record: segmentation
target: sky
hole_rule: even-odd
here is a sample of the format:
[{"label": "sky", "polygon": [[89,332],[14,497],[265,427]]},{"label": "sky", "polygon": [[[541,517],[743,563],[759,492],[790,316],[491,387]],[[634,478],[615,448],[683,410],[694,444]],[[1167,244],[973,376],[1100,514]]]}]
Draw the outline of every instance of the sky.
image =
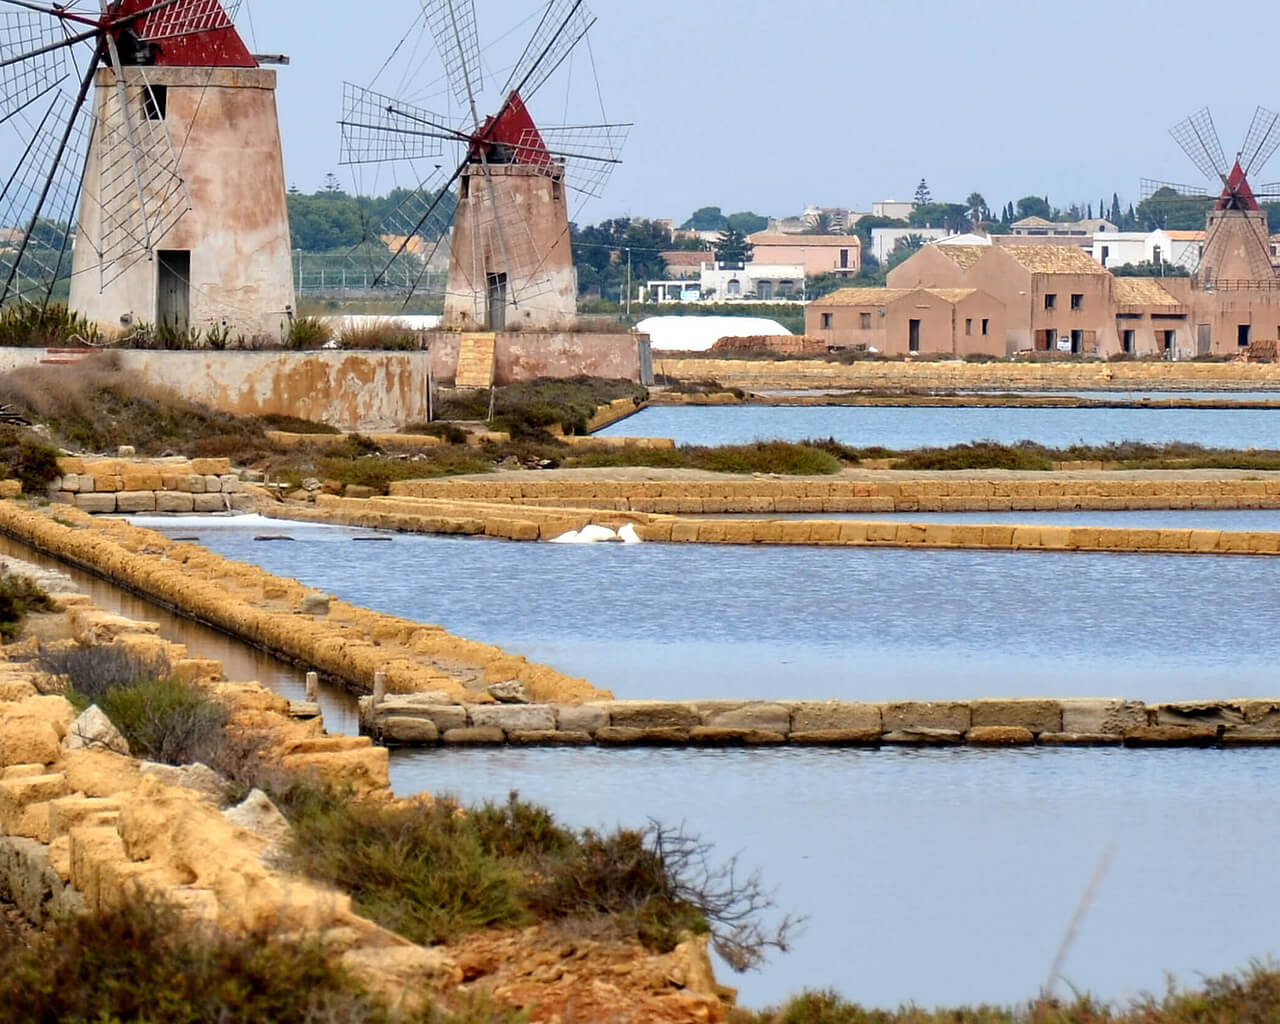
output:
[{"label": "sky", "polygon": [[[582,224],[622,215],[683,219],[702,205],[788,216],[811,204],[865,210],[879,198],[909,199],[923,176],[936,199],[959,201],[978,190],[995,209],[1028,193],[1047,194],[1054,206],[1093,203],[1117,190],[1125,203],[1137,201],[1141,176],[1200,185],[1200,175],[1168,136],[1168,127],[1201,106],[1211,106],[1227,153],[1237,150],[1257,103],[1280,110],[1280,90],[1267,55],[1280,21],[1276,5],[1249,4],[1247,24],[1216,25],[1203,4],[1182,0],[987,0],[965,5],[939,0],[860,3],[849,0],[588,0],[599,18],[590,41],[529,104],[541,123],[601,119],[591,56],[608,118],[634,123],[628,146],[604,197],[572,212]],[[348,189],[373,192],[404,181],[339,167],[339,117],[344,79],[367,86],[416,20],[418,0],[245,0],[237,22],[252,50],[289,53],[293,64],[280,70],[278,96],[288,182],[311,192],[333,171]],[[475,0],[484,60],[493,81],[482,106],[497,107],[500,82],[536,23],[542,0]],[[445,113],[438,55],[425,52],[408,77],[378,79],[393,95]],[[1280,157],[1259,182],[1280,180]]]}]

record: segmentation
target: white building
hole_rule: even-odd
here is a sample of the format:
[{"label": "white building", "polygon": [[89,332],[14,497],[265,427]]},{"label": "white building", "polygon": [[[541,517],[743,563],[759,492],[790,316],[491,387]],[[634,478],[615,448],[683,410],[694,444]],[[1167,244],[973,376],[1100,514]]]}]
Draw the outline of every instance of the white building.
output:
[{"label": "white building", "polygon": [[888,199],[872,203],[872,216],[887,218],[906,220],[915,208],[915,203],[908,201],[900,201],[892,199]]},{"label": "white building", "polygon": [[1093,235],[1092,256],[1108,270],[1128,264],[1148,263],[1153,264],[1174,264],[1193,272],[1199,264],[1206,237],[1203,231],[1160,230],[1150,232],[1100,232]]},{"label": "white building", "polygon": [[800,264],[729,264],[710,262],[702,264],[697,280],[671,281],[649,281],[641,290],[641,301],[659,303],[689,302],[728,303],[746,301],[803,301],[805,280],[804,266]]},{"label": "white building", "polygon": [[872,229],[871,234],[872,245],[871,250],[877,261],[883,266],[896,247],[899,241],[914,235],[928,242],[939,241],[948,237],[952,233],[945,229],[939,229],[915,227],[885,227]]}]

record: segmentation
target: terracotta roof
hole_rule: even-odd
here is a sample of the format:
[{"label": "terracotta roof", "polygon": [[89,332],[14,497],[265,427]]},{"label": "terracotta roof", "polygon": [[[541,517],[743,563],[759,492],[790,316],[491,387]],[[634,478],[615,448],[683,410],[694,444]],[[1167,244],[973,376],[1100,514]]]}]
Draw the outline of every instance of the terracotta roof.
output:
[{"label": "terracotta roof", "polygon": [[715,258],[714,252],[707,250],[675,250],[659,253],[667,267],[680,266],[698,268],[705,262],[712,262]]},{"label": "terracotta roof", "polygon": [[1171,240],[1178,241],[1203,241],[1206,237],[1206,231],[1166,230],[1165,233]]},{"label": "terracotta roof", "polygon": [[815,300],[811,304],[817,306],[842,306],[847,307],[870,306],[882,306],[907,297],[917,292],[925,292],[950,303],[958,302],[976,293],[978,289],[968,288],[848,288],[837,291],[823,298]]},{"label": "terracotta roof", "polygon": [[1182,306],[1181,302],[1167,291],[1154,278],[1132,277],[1119,277],[1114,280],[1113,298],[1116,305],[1131,306]]},{"label": "terracotta roof", "polygon": [[790,234],[772,234],[761,232],[747,237],[753,245],[779,245],[792,247],[801,246],[825,246],[845,248],[860,248],[861,244],[860,238],[855,235],[820,235]]},{"label": "terracotta roof", "polygon": [[949,258],[962,270],[967,270],[976,264],[983,254],[991,250],[990,246],[970,246],[950,244],[946,245],[935,245],[931,247]]},{"label": "terracotta roof", "polygon": [[1082,248],[1074,246],[1050,245],[1009,245],[1001,248],[1025,269],[1033,273],[1096,274],[1100,275],[1109,273]]}]

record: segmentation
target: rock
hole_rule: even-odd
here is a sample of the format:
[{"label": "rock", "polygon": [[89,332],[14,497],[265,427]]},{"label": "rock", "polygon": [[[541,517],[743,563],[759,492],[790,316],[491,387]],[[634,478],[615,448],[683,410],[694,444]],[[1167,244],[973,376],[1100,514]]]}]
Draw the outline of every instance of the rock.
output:
[{"label": "rock", "polygon": [[1122,744],[1123,738],[1121,734],[1113,732],[1067,732],[1049,732],[1041,733],[1038,737],[1040,744],[1050,746],[1114,746]]},{"label": "rock", "polygon": [[339,963],[372,990],[380,993],[393,1006],[416,1005],[428,992],[451,990],[462,984],[463,974],[456,962],[443,950],[413,945],[376,948],[360,948],[343,953]]},{"label": "rock", "polygon": [[791,712],[785,705],[772,703],[751,703],[736,709],[719,712],[712,712],[704,716],[705,727],[733,730],[759,730],[786,735],[791,730]]},{"label": "rock", "polygon": [[487,689],[488,694],[501,704],[531,704],[532,700],[523,684],[516,680],[507,680],[490,685]]},{"label": "rock", "polygon": [[1124,734],[1124,745],[1134,747],[1210,746],[1218,743],[1219,731],[1216,725],[1152,725],[1138,727],[1126,730]]},{"label": "rock", "polygon": [[501,728],[504,732],[519,731],[541,731],[554,730],[556,726],[555,714],[552,706],[524,704],[522,705],[474,705],[469,708],[470,724],[474,727],[490,727]]},{"label": "rock", "polygon": [[931,702],[919,701],[886,704],[883,709],[883,727],[886,732],[939,730],[965,732],[972,725],[969,704],[961,702]]},{"label": "rock", "polygon": [[973,726],[965,736],[966,742],[974,746],[1012,746],[1033,744],[1036,736],[1030,729],[1020,726],[997,725]]},{"label": "rock", "polygon": [[116,512],[116,495],[112,493],[80,493],[75,496],[75,506],[85,512],[92,514],[108,514]]},{"label": "rock", "polygon": [[198,513],[217,513],[226,511],[226,501],[220,493],[194,493],[193,498],[193,512]]},{"label": "rock", "polygon": [[1025,699],[1006,699],[1002,700],[985,699],[972,701],[970,705],[973,727],[1017,727],[1036,733],[1062,731],[1062,704],[1055,700]]},{"label": "rock", "polygon": [[607,726],[597,730],[596,741],[604,745],[627,746],[643,746],[647,745],[666,746],[682,746],[688,744],[691,727],[651,727]]},{"label": "rock", "polygon": [[127,741],[103,711],[96,705],[91,705],[72,722],[63,744],[69,751],[96,747],[110,750],[128,757],[130,753]]},{"label": "rock", "polygon": [[136,447],[129,445],[119,445],[117,451],[117,457],[123,459],[136,457]]},{"label": "rock", "polygon": [[313,477],[304,479],[301,483],[301,489],[308,492],[317,492],[321,491],[323,485],[319,479]]},{"label": "rock", "polygon": [[959,730],[939,728],[918,727],[912,728],[898,729],[886,732],[881,738],[883,743],[901,745],[957,745],[963,742],[964,734]]},{"label": "rock", "polygon": [[789,738],[790,743],[798,745],[862,746],[878,746],[881,741],[882,733],[879,727],[872,729],[825,729],[790,732]]},{"label": "rock", "polygon": [[692,744],[710,746],[773,745],[786,743],[786,734],[780,731],[742,727],[699,726],[690,730],[689,739]]},{"label": "rock", "polygon": [[57,761],[61,753],[59,733],[51,722],[11,712],[0,719],[0,767],[7,767],[11,765],[52,764]]},{"label": "rock", "polygon": [[1222,738],[1223,744],[1227,746],[1280,746],[1280,730],[1271,727],[1246,725],[1225,728]]},{"label": "rock", "polygon": [[255,787],[241,803],[223,811],[223,816],[234,825],[245,829],[266,840],[270,848],[281,849],[291,833],[291,825],[266,794]]},{"label": "rock", "polygon": [[251,470],[243,470],[240,475],[242,480],[248,483],[263,484],[265,481],[265,474],[263,471]]},{"label": "rock", "polygon": [[311,493],[304,489],[298,489],[288,493],[287,498],[292,501],[305,502],[311,498]]},{"label": "rock", "polygon": [[301,607],[301,613],[305,615],[324,616],[328,614],[330,609],[330,596],[317,593],[311,593],[304,597]]},{"label": "rock", "polygon": [[1246,724],[1245,709],[1240,704],[1232,702],[1179,702],[1156,705],[1155,710],[1155,725],[1193,725],[1240,726]]},{"label": "rock", "polygon": [[1062,709],[1062,723],[1061,730],[1065,733],[1090,734],[1110,733],[1120,735],[1128,729],[1147,725],[1147,711],[1145,705],[1140,702],[1117,699],[1087,699],[1064,699],[1058,702]]},{"label": "rock", "polygon": [[558,728],[563,731],[584,732],[593,736],[599,728],[610,725],[610,717],[607,709],[598,705],[557,705],[556,712]]},{"label": "rock", "polygon": [[76,892],[67,885],[54,867],[48,848],[32,839],[5,836],[0,838],[0,899],[16,904],[26,920],[37,927],[42,927],[53,918],[83,910],[83,904]]},{"label": "rock", "polygon": [[793,733],[810,733],[835,731],[863,733],[872,732],[879,734],[882,729],[882,710],[877,704],[827,701],[823,702],[803,702],[794,706],[792,728]]},{"label": "rock", "polygon": [[155,507],[157,512],[174,513],[189,513],[195,510],[195,496],[189,492],[166,491],[155,493]]},{"label": "rock", "polygon": [[590,733],[579,731],[554,729],[549,730],[513,731],[507,733],[507,741],[513,745],[540,746],[576,746],[589,745],[594,741]]},{"label": "rock", "polygon": [[500,745],[505,743],[505,734],[502,729],[493,727],[475,727],[471,728],[454,728],[443,733],[443,742],[448,745]]},{"label": "rock", "polygon": [[440,731],[434,722],[426,718],[415,718],[392,716],[378,718],[377,729],[383,742],[407,744],[436,744],[440,737]]},{"label": "rock", "polygon": [[356,499],[368,499],[375,496],[379,493],[373,488],[365,486],[353,484],[348,484],[345,489],[345,497]]},{"label": "rock", "polygon": [[343,494],[344,486],[340,481],[329,479],[322,482],[320,490],[325,494],[335,496],[339,496]]},{"label": "rock", "polygon": [[227,789],[225,780],[206,765],[199,763],[184,765],[179,767],[151,762],[145,762],[139,767],[140,774],[154,777],[163,784],[192,790],[203,800],[221,808],[226,803]]},{"label": "rock", "polygon": [[617,727],[646,730],[670,728],[687,730],[702,725],[701,717],[694,706],[677,702],[649,701],[620,701],[608,705],[612,726]]},{"label": "rock", "polygon": [[121,491],[116,496],[116,512],[127,513],[154,512],[156,508],[156,501],[155,492],[150,490],[143,491]]}]

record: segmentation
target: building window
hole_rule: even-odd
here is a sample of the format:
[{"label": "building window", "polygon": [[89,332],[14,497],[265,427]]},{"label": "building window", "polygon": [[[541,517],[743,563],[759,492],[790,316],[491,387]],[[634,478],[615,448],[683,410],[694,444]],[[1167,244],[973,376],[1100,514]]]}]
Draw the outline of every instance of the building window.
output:
[{"label": "building window", "polygon": [[144,113],[147,120],[158,121],[164,121],[167,115],[167,86],[161,85],[144,87],[143,94]]},{"label": "building window", "polygon": [[728,282],[727,289],[727,293],[732,296],[739,296],[741,293],[741,283],[738,279],[733,279]]},{"label": "building window", "polygon": [[966,318],[965,323],[965,336],[972,336],[973,321],[972,318]]},{"label": "building window", "polygon": [[840,249],[840,269],[848,269],[849,265],[849,249]]},{"label": "building window", "polygon": [[1083,295],[1072,293],[1070,299],[1070,308],[1074,311],[1078,311],[1082,309]]},{"label": "building window", "polygon": [[1081,354],[1083,346],[1083,331],[1075,329],[1070,332],[1070,346],[1072,354]]},{"label": "building window", "polygon": [[859,314],[859,327],[863,330],[870,330],[872,326],[872,313],[864,312]]},{"label": "building window", "polygon": [[821,329],[828,330],[832,328],[833,314],[829,313],[823,313],[821,316]]},{"label": "building window", "polygon": [[1101,261],[1105,267],[1109,257],[1109,246],[1101,246]]},{"label": "building window", "polygon": [[1135,342],[1136,332],[1132,329],[1125,329],[1122,333],[1122,349],[1125,354],[1133,354],[1135,350]]},{"label": "building window", "polygon": [[1056,294],[1048,293],[1044,297],[1044,310],[1052,310],[1056,308]]},{"label": "building window", "polygon": [[990,322],[988,318],[983,318],[981,322],[981,332],[982,336],[989,336],[989,328]]}]

